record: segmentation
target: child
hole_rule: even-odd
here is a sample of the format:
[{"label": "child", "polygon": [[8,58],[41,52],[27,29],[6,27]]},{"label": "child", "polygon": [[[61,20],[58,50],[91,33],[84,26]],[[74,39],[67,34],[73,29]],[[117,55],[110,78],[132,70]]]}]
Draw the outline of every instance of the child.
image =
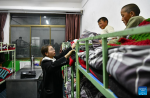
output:
[{"label": "child", "polygon": [[126,29],[129,28],[138,26],[141,22],[145,20],[142,16],[139,16],[140,12],[140,11],[139,7],[135,4],[128,4],[124,6],[123,6],[121,10],[122,21],[123,21],[126,26]]},{"label": "child", "polygon": [[[138,26],[141,22],[145,20],[142,16],[139,16],[140,12],[140,11],[139,7],[135,4],[128,4],[124,6],[123,6],[121,10],[121,14],[123,23],[127,26],[126,27],[125,29],[126,29]],[[118,42],[118,40],[122,37],[118,37],[120,38],[114,39],[109,41],[108,44],[113,44]]]},{"label": "child", "polygon": [[[113,27],[108,25],[108,19],[106,17],[102,17],[98,19],[98,23],[99,27],[103,30],[100,34],[105,34],[114,32],[114,28]],[[113,37],[109,37],[111,38],[108,38],[108,40],[113,39]],[[100,40],[99,41],[102,45],[102,40]]]},{"label": "child", "polygon": [[114,32],[114,28],[113,27],[108,25],[108,19],[105,17],[101,17],[100,19],[99,17],[98,24],[101,29],[103,29],[103,32],[102,30],[101,34],[105,34],[109,33]]},{"label": "child", "polygon": [[43,46],[41,50],[41,52],[44,58],[42,60],[41,65],[43,73],[42,90],[41,94],[41,98],[63,98],[63,94],[62,87],[63,81],[62,77],[61,68],[62,66],[67,64],[67,59],[71,54],[73,50],[71,49],[75,48],[75,43],[73,46],[67,49],[59,55],[57,56],[55,56],[55,52],[54,48],[50,45]]}]

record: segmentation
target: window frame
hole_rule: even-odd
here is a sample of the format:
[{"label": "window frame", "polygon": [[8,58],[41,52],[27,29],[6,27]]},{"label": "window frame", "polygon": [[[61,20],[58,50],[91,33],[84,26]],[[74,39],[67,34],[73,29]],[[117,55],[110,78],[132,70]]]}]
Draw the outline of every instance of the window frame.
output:
[{"label": "window frame", "polygon": [[[31,42],[32,38],[31,40],[32,35],[31,37],[31,31],[32,27],[49,27],[50,29],[50,33],[49,31],[50,35],[50,44],[51,42],[51,28],[64,28],[67,26],[65,25],[41,25],[41,16],[46,15],[48,14],[43,14],[41,15],[40,16],[40,25],[11,25],[11,23],[10,23],[9,34],[9,43],[11,43],[11,27],[30,27],[30,49],[29,47],[30,51],[29,49],[30,53],[30,57],[28,58],[17,58],[15,59],[22,60],[29,60],[31,56]],[[34,58],[40,60],[42,57],[36,57]],[[10,21],[11,22],[11,16],[13,15],[10,15]],[[13,14],[12,12],[11,14]],[[38,15],[39,15],[39,14],[38,13]]]}]

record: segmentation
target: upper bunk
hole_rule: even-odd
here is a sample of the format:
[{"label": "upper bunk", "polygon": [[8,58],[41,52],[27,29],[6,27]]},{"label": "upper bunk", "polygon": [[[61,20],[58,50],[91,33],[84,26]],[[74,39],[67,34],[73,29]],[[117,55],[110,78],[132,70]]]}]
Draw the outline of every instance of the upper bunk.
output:
[{"label": "upper bunk", "polygon": [[15,60],[16,60],[15,50],[16,52],[15,48],[16,50],[16,45],[14,44],[5,44],[2,42],[0,42],[0,53],[8,52],[12,51],[13,52],[12,55],[12,61],[11,72],[10,69],[8,69],[4,67],[0,68],[0,84],[4,83],[6,78],[7,78],[12,75],[13,71],[14,72],[16,68]]},{"label": "upper bunk", "polygon": [[[144,33],[150,33],[150,25],[146,25],[148,26],[145,26],[134,28],[129,29],[121,31],[119,31],[112,33],[100,35],[93,37],[92,37],[81,39],[78,40],[76,46],[76,65],[77,69],[76,74],[76,86],[77,94],[77,98],[80,98],[80,84],[79,86],[80,82],[80,72],[84,74],[93,84],[105,97],[110,98],[117,98],[117,96],[110,90],[108,86],[109,86],[108,83],[109,75],[107,71],[108,55],[108,51],[107,38],[110,37],[124,36],[128,35],[132,35]],[[102,59],[103,65],[102,63],[103,77],[103,83],[101,82],[90,73],[89,69],[89,65],[87,61],[88,61],[89,55],[89,40],[99,39],[100,37],[102,40]],[[77,54],[79,51],[79,46],[81,45],[78,43],[82,41],[85,41],[86,53],[86,69],[82,67],[79,63],[78,54]]]},{"label": "upper bunk", "polygon": [[2,42],[0,42],[0,53],[3,52],[15,51],[15,44],[5,44]]}]

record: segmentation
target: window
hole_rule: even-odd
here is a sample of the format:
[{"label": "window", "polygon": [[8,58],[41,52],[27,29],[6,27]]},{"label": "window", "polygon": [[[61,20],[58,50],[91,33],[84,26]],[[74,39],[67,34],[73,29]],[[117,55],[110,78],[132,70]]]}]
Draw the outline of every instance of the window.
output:
[{"label": "window", "polygon": [[36,14],[12,14],[11,17],[11,25],[40,25],[40,15]]},{"label": "window", "polygon": [[65,16],[63,15],[58,15],[60,16],[56,15],[42,15],[41,18],[41,24],[44,25],[65,25]]},{"label": "window", "polygon": [[16,44],[16,58],[29,58],[30,56],[30,51],[29,53],[30,45],[30,36],[29,38],[30,34],[30,27],[11,27],[11,42],[12,44]]},{"label": "window", "polygon": [[60,54],[59,53],[60,47],[62,42],[65,41],[65,15],[54,15],[50,14],[48,15],[30,14],[11,14],[11,18],[10,33],[10,43],[16,44],[16,58],[21,59],[19,58],[23,59],[27,58],[28,60],[33,54],[35,58],[40,58],[42,57],[41,52],[41,48],[43,45],[50,44],[55,48],[56,55]]}]

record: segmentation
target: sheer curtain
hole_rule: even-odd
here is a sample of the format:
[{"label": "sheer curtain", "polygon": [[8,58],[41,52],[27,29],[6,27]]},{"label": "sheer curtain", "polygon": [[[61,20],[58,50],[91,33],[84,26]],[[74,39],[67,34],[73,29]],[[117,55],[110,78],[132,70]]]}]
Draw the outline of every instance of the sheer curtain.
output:
[{"label": "sheer curtain", "polygon": [[65,33],[66,37],[65,35],[65,41],[76,39],[78,39],[80,35],[80,15],[74,14],[66,14],[66,35]]}]

